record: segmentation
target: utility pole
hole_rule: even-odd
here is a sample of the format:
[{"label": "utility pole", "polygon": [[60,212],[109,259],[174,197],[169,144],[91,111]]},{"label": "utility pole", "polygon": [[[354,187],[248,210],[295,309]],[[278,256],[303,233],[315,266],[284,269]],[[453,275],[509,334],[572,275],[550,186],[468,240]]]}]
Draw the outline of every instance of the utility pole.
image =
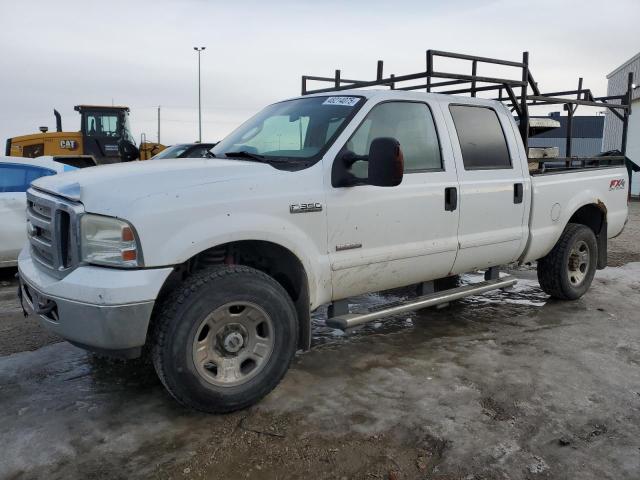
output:
[{"label": "utility pole", "polygon": [[192,47],[198,54],[198,108],[199,140],[200,144],[202,141],[202,127],[201,104],[201,52],[207,48],[205,47]]},{"label": "utility pole", "polygon": [[161,108],[160,104],[157,108],[157,143],[159,144],[161,143],[160,138],[160,116]]}]

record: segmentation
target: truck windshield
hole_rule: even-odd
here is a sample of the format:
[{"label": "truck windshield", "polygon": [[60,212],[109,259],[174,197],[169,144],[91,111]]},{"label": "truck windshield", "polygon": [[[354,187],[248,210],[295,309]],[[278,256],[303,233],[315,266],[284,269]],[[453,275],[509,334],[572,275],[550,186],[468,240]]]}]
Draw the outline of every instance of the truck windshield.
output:
[{"label": "truck windshield", "polygon": [[243,124],[218,144],[211,152],[218,158],[260,159],[267,161],[288,160],[292,163],[307,164],[320,158],[364,102],[364,98],[355,96],[324,96],[296,99],[277,103],[267,107]]}]

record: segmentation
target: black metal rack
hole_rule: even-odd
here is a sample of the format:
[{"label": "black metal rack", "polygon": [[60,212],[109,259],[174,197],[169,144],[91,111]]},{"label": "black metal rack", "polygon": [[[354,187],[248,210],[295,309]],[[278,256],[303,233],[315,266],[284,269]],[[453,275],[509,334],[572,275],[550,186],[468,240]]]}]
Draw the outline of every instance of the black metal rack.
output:
[{"label": "black metal rack", "polygon": [[[383,76],[383,61],[377,61],[376,76],[374,80],[358,80],[342,78],[340,70],[335,70],[335,77],[327,77],[306,75],[302,75],[302,95],[379,86],[384,86],[399,90],[425,90],[426,92],[452,95],[461,95],[468,94],[472,97],[476,97],[478,92],[496,92],[497,96],[492,99],[504,102],[517,117],[520,131],[525,148],[529,151],[530,118],[529,107],[545,105],[562,104],[567,112],[566,158],[549,159],[530,159],[538,162],[541,170],[545,170],[545,165],[550,159],[555,162],[564,161],[567,169],[573,167],[577,160],[580,166],[594,166],[618,164],[624,164],[626,151],[629,118],[631,108],[633,73],[629,72],[627,92],[621,95],[595,97],[590,89],[583,88],[583,78],[578,79],[578,89],[562,91],[542,93],[529,68],[529,52],[523,52],[521,61],[513,61],[434,50],[426,50],[426,71],[411,74]],[[579,105],[605,108],[623,122],[620,155],[610,155],[603,157],[578,158],[571,155],[572,139],[572,119]],[[485,77],[477,74],[480,64],[500,65],[519,69],[521,74],[514,78]],[[470,62],[471,74],[465,74],[440,71],[434,67],[434,61],[439,57],[466,61]],[[331,83],[331,87],[308,89],[309,81]],[[422,79],[426,82],[417,84],[407,84]],[[451,89],[452,85],[460,88]]]}]

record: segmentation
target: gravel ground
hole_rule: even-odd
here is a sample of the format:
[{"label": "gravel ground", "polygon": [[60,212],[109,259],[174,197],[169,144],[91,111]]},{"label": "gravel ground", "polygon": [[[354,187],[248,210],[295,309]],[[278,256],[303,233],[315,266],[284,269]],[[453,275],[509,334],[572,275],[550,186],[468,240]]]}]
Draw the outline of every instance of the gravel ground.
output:
[{"label": "gravel ground", "polygon": [[25,317],[16,299],[17,289],[17,282],[14,278],[18,269],[12,268],[0,269],[0,356],[25,351],[35,350],[51,343],[60,342],[60,338],[42,329],[34,316]]},{"label": "gravel ground", "polygon": [[[610,268],[599,272],[589,293],[576,302],[553,302],[538,288],[534,270],[515,271],[520,281],[513,290],[472,297],[441,310],[429,310],[370,325],[348,335],[323,326],[323,310],[314,317],[314,349],[299,356],[280,386],[257,406],[228,416],[205,415],[184,410],[168,397],[150,368],[102,361],[42,331],[32,317],[24,318],[15,298],[14,272],[3,271],[0,283],[0,479],[57,478],[185,478],[244,478],[267,479],[297,478],[418,479],[640,479],[640,263],[628,263],[640,260],[640,204],[631,204],[631,220],[622,236],[610,242]],[[355,298],[356,308],[396,299],[392,296],[372,295]]]},{"label": "gravel ground", "polygon": [[609,240],[608,266],[619,266],[631,262],[636,262],[640,261],[640,201],[634,201],[629,204],[629,221],[622,234],[615,238]]}]

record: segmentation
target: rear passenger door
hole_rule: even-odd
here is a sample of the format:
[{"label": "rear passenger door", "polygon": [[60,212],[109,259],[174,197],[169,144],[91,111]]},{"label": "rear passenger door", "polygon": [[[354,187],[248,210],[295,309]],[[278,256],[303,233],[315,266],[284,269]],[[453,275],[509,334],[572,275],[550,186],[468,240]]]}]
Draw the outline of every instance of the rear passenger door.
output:
[{"label": "rear passenger door", "polygon": [[458,234],[459,249],[453,269],[457,273],[512,262],[518,258],[526,240],[526,233],[523,171],[520,167],[518,148],[509,119],[489,106],[448,104],[448,112],[443,112],[449,125],[459,179],[460,215]]}]

